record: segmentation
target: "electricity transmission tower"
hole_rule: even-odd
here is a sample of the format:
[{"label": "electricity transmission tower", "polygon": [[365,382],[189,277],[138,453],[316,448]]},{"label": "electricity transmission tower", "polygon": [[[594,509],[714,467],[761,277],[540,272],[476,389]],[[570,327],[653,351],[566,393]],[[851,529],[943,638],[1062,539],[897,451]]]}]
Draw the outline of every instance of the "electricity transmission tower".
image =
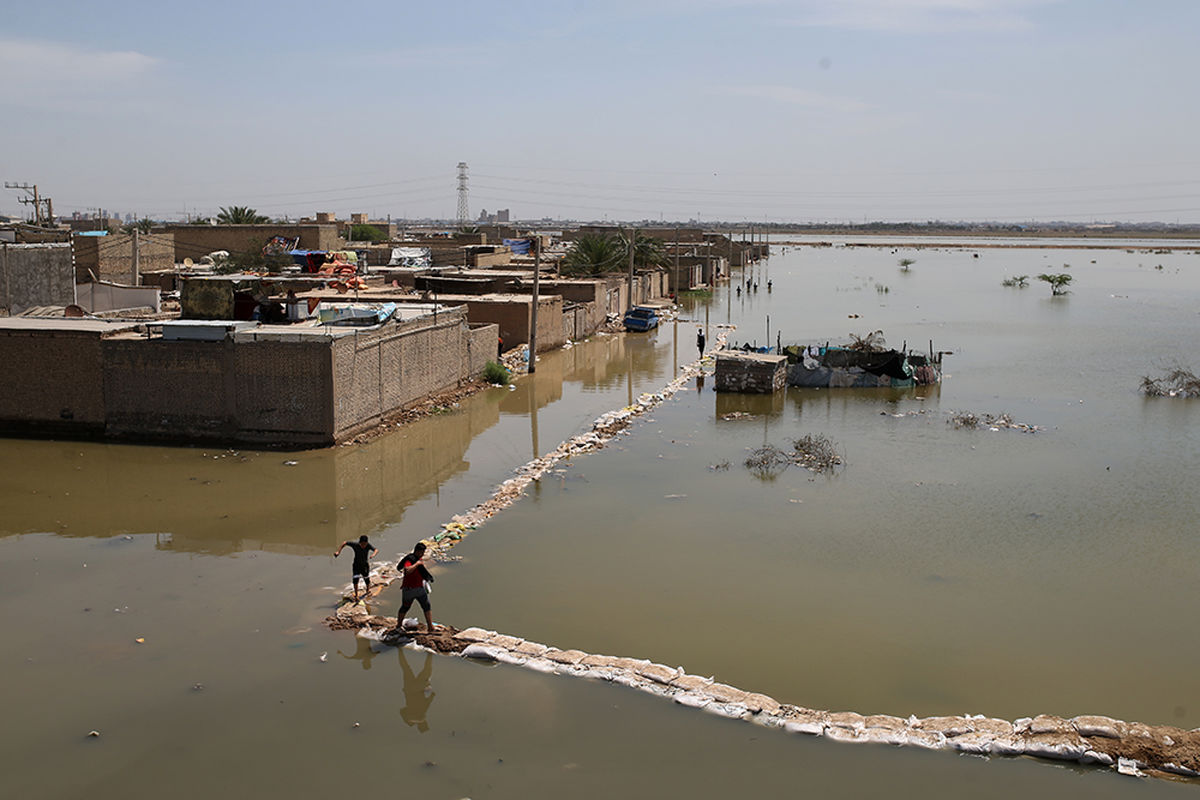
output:
[{"label": "electricity transmission tower", "polygon": [[457,183],[458,202],[457,215],[457,223],[460,229],[467,226],[469,214],[468,201],[468,166],[466,162],[458,162],[457,167],[458,172]]}]

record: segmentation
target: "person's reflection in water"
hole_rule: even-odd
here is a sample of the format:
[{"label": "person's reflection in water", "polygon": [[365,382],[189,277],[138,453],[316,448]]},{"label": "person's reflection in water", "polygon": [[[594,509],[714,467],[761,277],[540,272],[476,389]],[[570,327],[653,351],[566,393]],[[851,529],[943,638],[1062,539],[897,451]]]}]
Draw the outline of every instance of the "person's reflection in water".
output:
[{"label": "person's reflection in water", "polygon": [[697,391],[702,392],[704,388],[705,384],[705,376],[703,372],[696,375],[696,385]]},{"label": "person's reflection in water", "polygon": [[376,651],[372,649],[372,643],[370,640],[355,636],[357,651],[352,655],[348,655],[339,650],[336,652],[344,658],[351,660],[361,660],[363,670],[369,670],[371,660],[377,655]]},{"label": "person's reflection in water", "polygon": [[399,714],[408,726],[414,726],[422,733],[430,730],[426,715],[435,695],[430,686],[433,664],[433,654],[426,651],[424,666],[419,674],[414,674],[407,660],[404,647],[398,647],[399,661],[403,674],[404,683],[403,690],[406,704]]}]

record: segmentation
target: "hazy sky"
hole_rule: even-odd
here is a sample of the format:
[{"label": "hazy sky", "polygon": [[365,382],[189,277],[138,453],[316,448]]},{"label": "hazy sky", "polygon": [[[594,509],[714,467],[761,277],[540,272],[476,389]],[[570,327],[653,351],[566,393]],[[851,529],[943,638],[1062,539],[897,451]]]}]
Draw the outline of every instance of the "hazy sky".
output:
[{"label": "hazy sky", "polygon": [[[37,183],[60,215],[99,207],[163,218],[245,204],[272,215],[365,211],[375,216],[456,216],[456,163],[470,166],[470,213],[509,207],[514,218],[767,220],[1127,220],[1200,221],[1200,46],[1200,4],[1191,0],[780,0],[636,0],[629,2],[253,2],[7,2],[0,19],[0,180]],[[0,214],[22,214],[19,192],[0,189]]]}]

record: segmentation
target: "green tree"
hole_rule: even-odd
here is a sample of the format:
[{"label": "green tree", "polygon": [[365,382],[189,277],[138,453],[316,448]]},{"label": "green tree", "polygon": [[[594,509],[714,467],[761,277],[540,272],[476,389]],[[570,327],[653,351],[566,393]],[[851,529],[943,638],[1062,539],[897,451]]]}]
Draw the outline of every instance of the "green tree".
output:
[{"label": "green tree", "polygon": [[[650,267],[663,266],[667,261],[664,243],[659,239],[635,232],[633,239],[634,260],[635,266]],[[623,231],[617,237],[622,246],[624,262],[628,264],[629,248],[629,236]]]},{"label": "green tree", "polygon": [[231,206],[220,208],[217,217],[218,224],[263,224],[271,222],[270,218],[259,214],[255,209],[248,207]]},{"label": "green tree", "polygon": [[377,227],[372,225],[357,224],[351,226],[349,240],[359,242],[381,242],[387,239],[386,233],[382,231]]},{"label": "green tree", "polygon": [[562,274],[573,275],[597,275],[620,270],[628,260],[622,240],[615,236],[604,234],[584,234],[576,241],[574,246],[563,259],[561,268]]},{"label": "green tree", "polygon": [[141,233],[150,233],[154,224],[149,218],[142,218],[131,223],[125,224],[122,228],[123,232],[130,233],[135,230]]},{"label": "green tree", "polygon": [[907,258],[903,258],[898,261],[901,270],[905,272],[909,272],[912,265],[916,263],[915,260]]},{"label": "green tree", "polygon": [[1072,282],[1073,276],[1066,273],[1049,274],[1045,273],[1037,275],[1038,280],[1046,282],[1050,284],[1052,292],[1052,296],[1057,296],[1069,293],[1069,291],[1066,287]]}]

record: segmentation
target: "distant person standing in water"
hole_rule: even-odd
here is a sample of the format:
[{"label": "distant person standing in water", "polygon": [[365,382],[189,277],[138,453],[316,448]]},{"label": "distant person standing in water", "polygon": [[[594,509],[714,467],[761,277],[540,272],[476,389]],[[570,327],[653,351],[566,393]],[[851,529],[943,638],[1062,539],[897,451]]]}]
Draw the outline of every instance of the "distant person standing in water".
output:
[{"label": "distant person standing in water", "polygon": [[370,582],[369,577],[369,558],[378,552],[377,548],[371,545],[366,535],[361,535],[357,543],[345,540],[334,553],[334,557],[338,557],[343,548],[350,546],[354,552],[354,560],[352,566],[352,579],[354,590],[354,601],[358,602],[358,586],[360,578],[364,583],[364,598],[369,595]]},{"label": "distant person standing in water", "polygon": [[703,329],[698,327],[697,338],[697,345],[701,358],[704,354],[706,341]]},{"label": "distant person standing in water", "polygon": [[434,629],[426,582],[432,583],[434,579],[425,566],[423,559],[426,548],[425,543],[419,542],[410,554],[403,557],[398,566],[403,575],[402,582],[402,603],[397,616],[397,626],[402,628],[405,615],[415,600],[421,606],[426,620],[427,632],[432,633]]}]

